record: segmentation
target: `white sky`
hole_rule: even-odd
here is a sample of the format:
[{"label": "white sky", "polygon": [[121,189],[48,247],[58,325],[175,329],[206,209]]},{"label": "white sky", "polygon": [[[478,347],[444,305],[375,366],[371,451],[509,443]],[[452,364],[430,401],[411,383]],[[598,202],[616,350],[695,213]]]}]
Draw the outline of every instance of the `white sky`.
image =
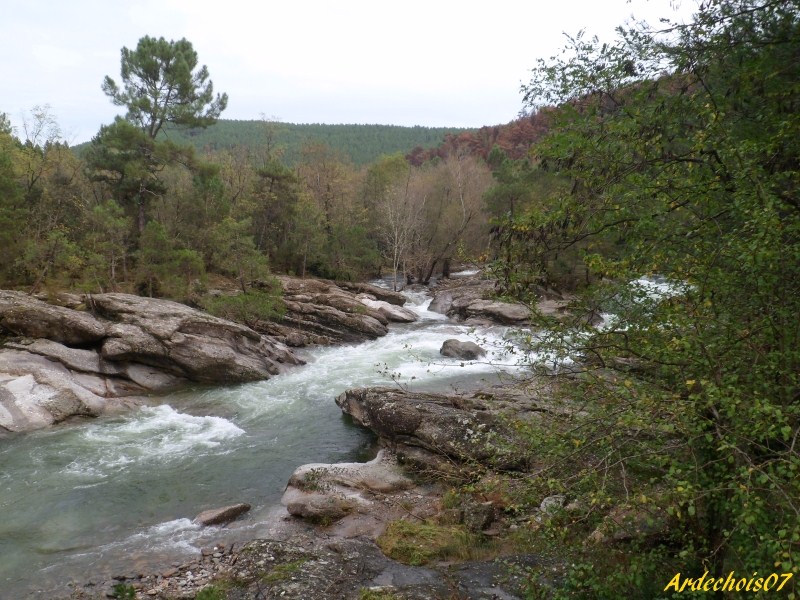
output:
[{"label": "white sky", "polygon": [[123,110],[112,105],[99,86],[106,74],[119,81],[121,47],[134,48],[141,37],[187,38],[198,52],[200,64],[207,64],[216,92],[227,92],[230,99],[222,118],[241,119],[275,118],[293,123],[358,123],[474,127],[505,123],[515,118],[522,107],[519,89],[537,60],[557,53],[564,44],[563,33],[575,34],[581,29],[609,40],[615,27],[633,15],[655,23],[660,16],[688,20],[695,6],[694,0],[425,0],[284,0],[0,0],[0,112],[6,112],[21,136],[21,122],[34,106],[49,104],[68,143],[86,142]]}]

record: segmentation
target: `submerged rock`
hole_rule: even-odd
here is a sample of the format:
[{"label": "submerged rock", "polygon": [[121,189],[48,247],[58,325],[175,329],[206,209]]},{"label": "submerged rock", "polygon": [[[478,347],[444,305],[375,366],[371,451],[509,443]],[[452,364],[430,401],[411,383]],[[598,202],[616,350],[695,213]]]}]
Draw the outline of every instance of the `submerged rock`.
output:
[{"label": "submerged rock", "polygon": [[200,513],[194,518],[193,522],[200,525],[207,526],[222,524],[232,521],[250,510],[251,506],[245,502],[216,509],[211,509]]}]

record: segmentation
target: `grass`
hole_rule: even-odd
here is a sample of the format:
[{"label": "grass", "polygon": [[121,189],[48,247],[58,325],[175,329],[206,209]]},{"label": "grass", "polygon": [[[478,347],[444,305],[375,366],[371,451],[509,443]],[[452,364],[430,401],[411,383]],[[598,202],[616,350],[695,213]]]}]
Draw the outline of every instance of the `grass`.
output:
[{"label": "grass", "polygon": [[496,556],[499,550],[497,544],[478,534],[469,533],[461,526],[438,525],[426,522],[416,522],[400,520],[391,522],[384,532],[377,540],[378,545],[386,556],[403,563],[415,566],[423,565],[436,561],[461,561],[481,559]]},{"label": "grass", "polygon": [[306,558],[302,558],[286,563],[277,565],[262,577],[262,581],[269,584],[273,584],[290,579],[308,559]]},{"label": "grass", "polygon": [[358,600],[401,600],[401,597],[388,590],[362,588],[359,592]]},{"label": "grass", "polygon": [[197,593],[194,600],[225,600],[225,592],[221,589],[213,585],[211,585],[204,588]]},{"label": "grass", "polygon": [[113,588],[113,598],[121,600],[135,600],[136,596],[136,591],[134,587],[130,585],[122,583],[118,583]]}]

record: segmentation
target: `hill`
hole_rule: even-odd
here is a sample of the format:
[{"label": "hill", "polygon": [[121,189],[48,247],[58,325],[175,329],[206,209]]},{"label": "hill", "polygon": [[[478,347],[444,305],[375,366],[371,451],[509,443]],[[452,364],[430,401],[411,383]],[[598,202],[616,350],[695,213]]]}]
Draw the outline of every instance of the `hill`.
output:
[{"label": "hill", "polygon": [[[406,154],[416,147],[428,148],[440,145],[447,136],[457,136],[473,130],[458,128],[361,124],[296,124],[257,120],[221,120],[210,128],[184,131],[172,130],[166,134],[176,142],[187,142],[200,151],[208,149],[216,150],[240,146],[256,147],[269,145],[282,149],[284,161],[289,166],[299,161],[303,147],[313,143],[323,143],[348,157],[357,165],[369,164],[382,155],[399,152]],[[79,154],[87,147],[89,143],[76,146],[74,150]]]},{"label": "hill", "polygon": [[522,116],[506,124],[480,127],[481,129],[463,130],[459,133],[447,133],[438,145],[418,145],[406,155],[411,164],[418,166],[427,161],[452,155],[466,153],[486,159],[493,147],[498,147],[510,158],[519,159],[527,156],[532,146],[546,135],[550,129],[555,109],[548,108]]}]

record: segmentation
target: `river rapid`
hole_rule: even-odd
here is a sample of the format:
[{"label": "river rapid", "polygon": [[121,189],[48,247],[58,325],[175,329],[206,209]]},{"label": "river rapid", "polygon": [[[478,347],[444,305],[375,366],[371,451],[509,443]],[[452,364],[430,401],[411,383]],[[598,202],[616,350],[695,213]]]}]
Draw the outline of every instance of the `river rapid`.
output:
[{"label": "river rapid", "polygon": [[[67,582],[105,581],[115,574],[125,575],[170,566],[196,557],[200,548],[221,539],[266,537],[284,511],[278,504],[290,474],[304,463],[366,460],[375,443],[370,433],[351,423],[334,403],[335,396],[352,387],[397,384],[430,391],[463,390],[497,382],[499,377],[518,368],[506,366],[514,358],[503,355],[505,328],[471,328],[449,322],[444,316],[428,311],[429,298],[421,293],[409,293],[407,306],[420,315],[418,323],[393,326],[386,337],[357,345],[311,349],[302,355],[308,364],[266,381],[228,387],[196,388],[152,399],[150,404],[120,415],[69,423],[43,431],[0,438],[0,599],[52,598],[57,590],[64,595]],[[254,509],[230,528],[199,528],[191,519],[202,510],[239,502],[248,502]],[[487,361],[468,363],[439,356],[442,341],[454,337],[476,341],[491,351]]]}]

